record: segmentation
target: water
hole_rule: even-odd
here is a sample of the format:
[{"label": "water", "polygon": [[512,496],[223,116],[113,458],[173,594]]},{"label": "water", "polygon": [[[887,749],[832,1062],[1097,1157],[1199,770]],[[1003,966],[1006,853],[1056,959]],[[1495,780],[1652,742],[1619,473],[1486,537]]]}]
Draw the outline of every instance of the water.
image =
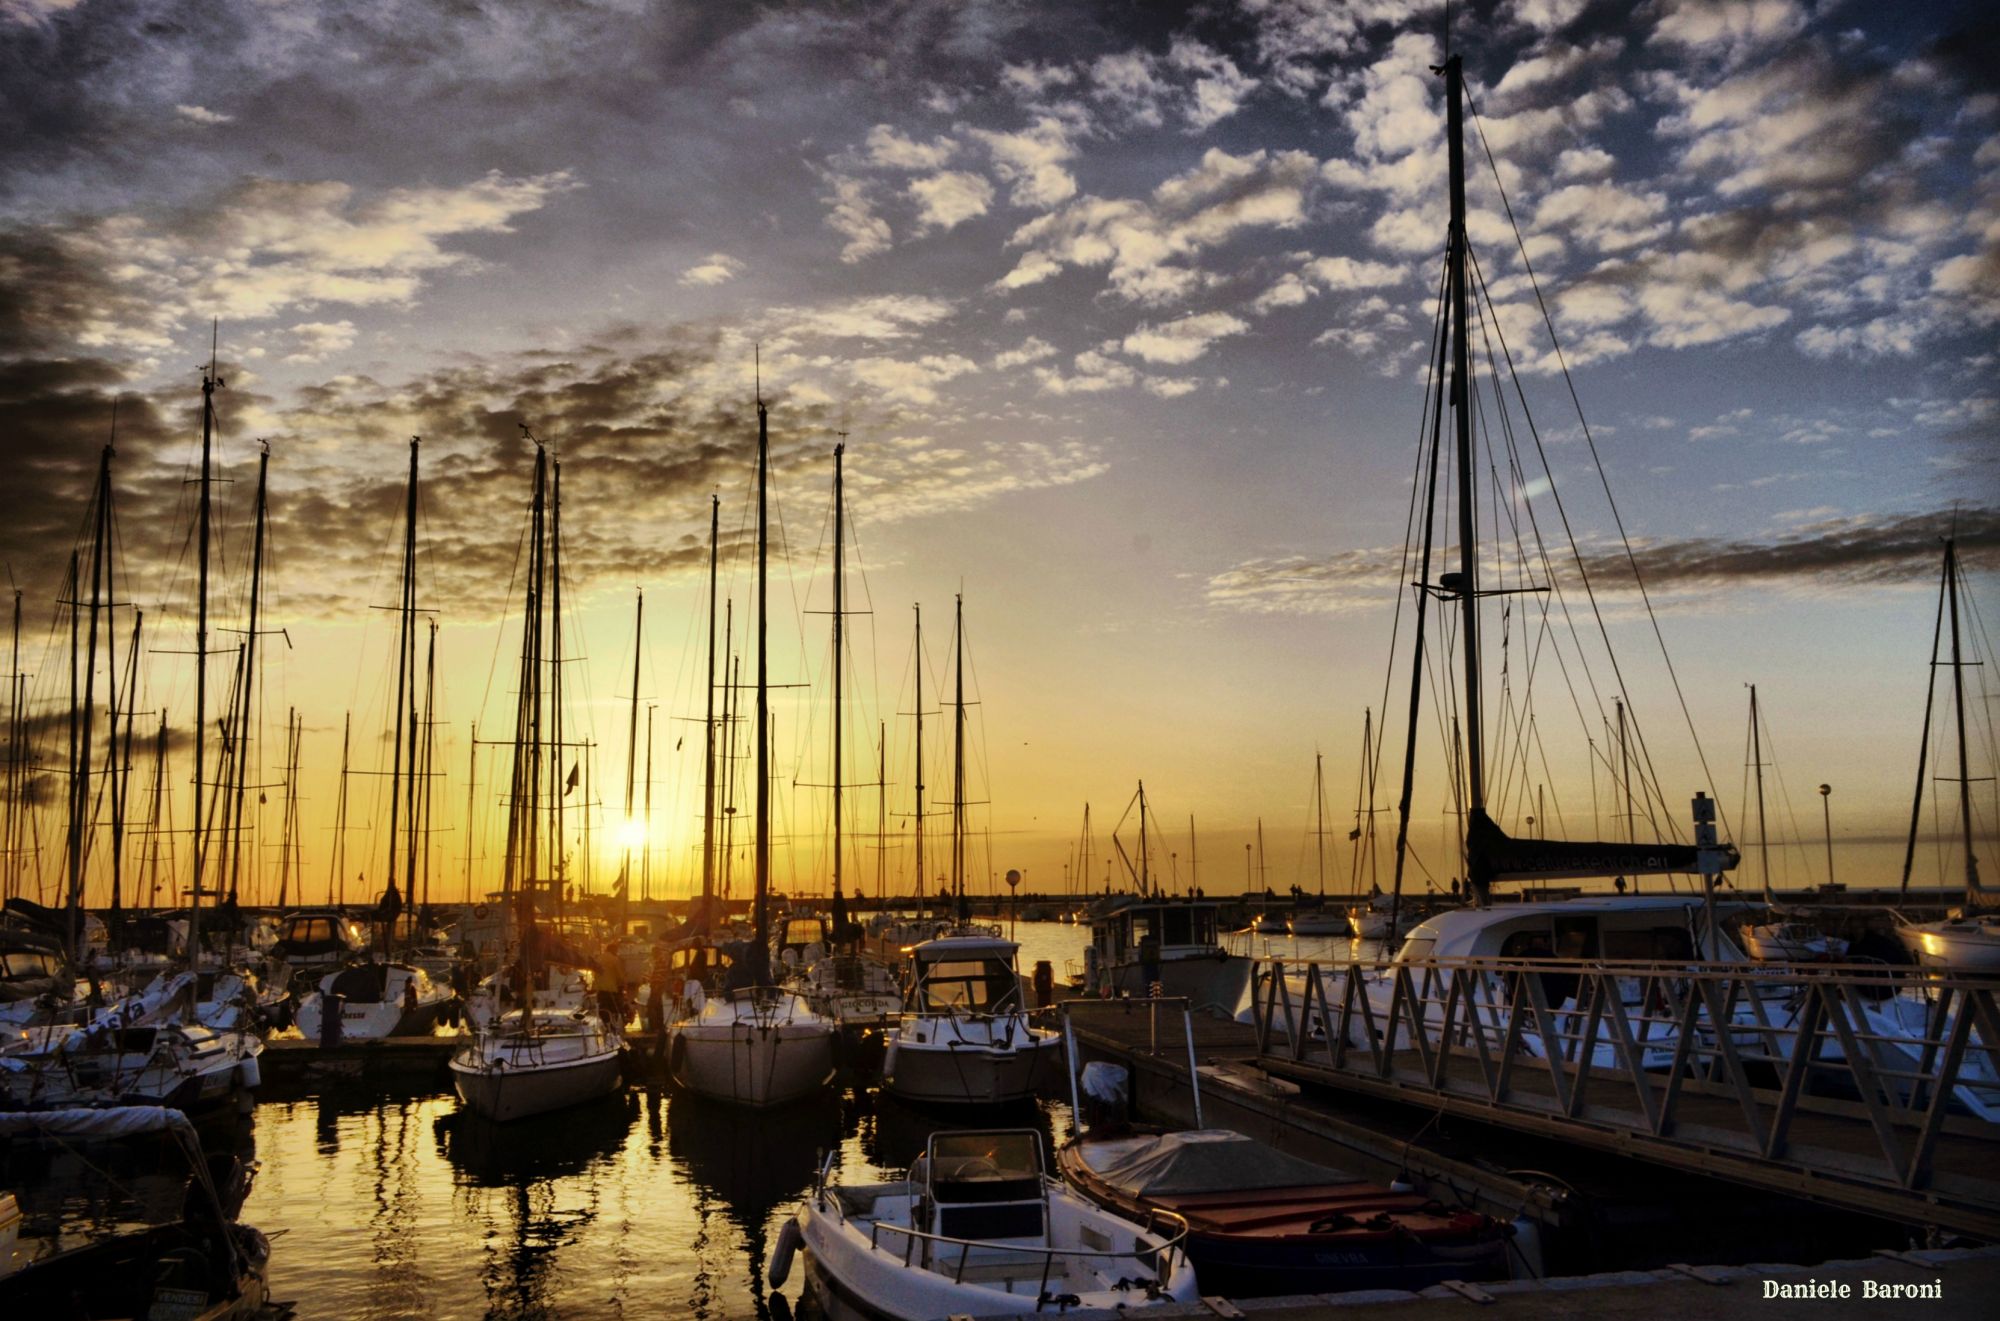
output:
[{"label": "water", "polygon": [[[810,1185],[819,1152],[833,1151],[843,1179],[860,1182],[900,1175],[934,1129],[964,1123],[871,1093],[823,1097],[775,1112],[753,1114],[660,1089],[633,1087],[596,1105],[499,1127],[464,1114],[447,1088],[394,1091],[373,1082],[330,1085],[309,1095],[267,1096],[254,1113],[254,1143],[262,1169],[240,1218],[276,1237],[270,1273],[274,1297],[296,1301],[300,1318],[689,1316],[699,1318],[783,1318],[802,1286],[795,1270],[785,1300],[774,1304],[761,1277],[766,1252]],[[1086,929],[1050,923],[1020,923],[1022,972],[1047,957],[1060,975],[1066,961],[1080,956]],[[1066,1105],[1047,1100],[999,1123],[1034,1125],[1053,1141],[1067,1135]]]}]

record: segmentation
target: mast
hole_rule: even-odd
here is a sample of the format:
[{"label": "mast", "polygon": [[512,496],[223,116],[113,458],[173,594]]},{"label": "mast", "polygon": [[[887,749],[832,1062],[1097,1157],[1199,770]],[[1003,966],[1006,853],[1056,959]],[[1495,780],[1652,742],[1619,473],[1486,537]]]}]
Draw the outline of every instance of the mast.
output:
[{"label": "mast", "polygon": [[112,703],[112,763],[108,768],[112,786],[112,870],[111,909],[115,914],[123,908],[123,868],[127,813],[129,805],[140,652],[143,633],[143,611],[135,608],[134,624],[128,658],[128,674],[122,766],[118,763],[117,702]]},{"label": "mast", "polygon": [[297,780],[299,753],[299,732],[296,708],[288,708],[286,725],[287,731],[287,760],[286,793],[281,828],[281,881],[277,903],[281,911],[288,903],[297,817]]},{"label": "mast", "polygon": [[17,894],[20,870],[20,828],[21,814],[19,807],[22,751],[21,716],[22,675],[20,669],[20,629],[23,592],[17,588],[14,593],[12,616],[12,648],[9,675],[9,695],[7,799],[3,839],[0,843],[6,854],[4,898],[13,898]]},{"label": "mast", "polygon": [[192,868],[188,943],[191,972],[199,973],[200,917],[205,856],[202,808],[205,749],[207,624],[212,505],[211,457],[214,418],[213,393],[225,385],[215,370],[215,333],[212,328],[211,362],[202,379],[203,407],[201,461],[198,504],[198,571],[196,653],[196,698],[194,716],[194,770],[192,816]]},{"label": "mast", "polygon": [[735,811],[736,707],[740,677],[740,659],[733,655],[733,598],[725,602],[724,655],[726,670],[724,686],[724,709],[719,734],[722,741],[722,847],[720,857],[720,876],[723,896],[733,895],[734,820]]},{"label": "mast", "polygon": [[1196,838],[1194,818],[1191,812],[1189,818],[1190,856],[1191,871],[1190,876],[1190,892],[1199,894],[1198,875],[1198,857],[1196,851]]},{"label": "mast", "polygon": [[1966,906],[1971,909],[1980,903],[1981,890],[1973,844],[1973,822],[1970,800],[1970,779],[1968,774],[1963,681],[1958,604],[1958,579],[1954,539],[1948,537],[1945,542],[1945,572],[1949,601],[1953,684],[1959,771],[1958,779],[1965,862]]},{"label": "mast", "polygon": [[1756,685],[1750,686],[1750,715],[1753,765],[1755,773],[1760,871],[1765,902],[1775,909],[1776,903],[1771,885],[1768,854],[1768,839],[1766,823],[1758,706]]},{"label": "mast", "polygon": [[962,598],[955,595],[954,648],[955,662],[953,819],[953,891],[962,915],[964,910],[964,724]]},{"label": "mast", "polygon": [[1139,888],[1142,897],[1150,896],[1151,891],[1148,862],[1147,824],[1147,808],[1142,779],[1138,784],[1138,800],[1140,823],[1138,844],[1139,860]]},{"label": "mast", "polygon": [[253,549],[246,639],[231,740],[233,791],[231,826],[226,842],[229,853],[229,896],[232,903],[237,901],[242,859],[243,813],[247,776],[247,753],[256,671],[256,657],[266,517],[267,476],[270,453],[268,442],[262,442],[254,509]]},{"label": "mast", "polygon": [[643,806],[644,814],[644,848],[642,854],[642,898],[650,902],[650,862],[653,850],[651,839],[654,735],[653,731],[655,704],[649,703],[647,707],[646,737],[645,785]]},{"label": "mast", "polygon": [[915,689],[915,804],[914,827],[916,890],[919,913],[923,910],[927,889],[924,854],[923,705],[922,693],[923,657],[921,638],[921,604],[913,606],[915,614],[915,645],[913,665],[916,674]]},{"label": "mast", "polygon": [[[643,635],[643,589],[637,591],[633,675],[628,727],[628,777],[625,807],[625,814],[628,839],[632,825],[635,802],[638,738],[638,688],[640,680],[641,642]],[[630,845],[625,848],[621,871],[621,880],[624,890],[624,898],[629,901],[630,879]]]},{"label": "mast", "polygon": [[768,603],[767,576],[768,542],[768,410],[758,391],[756,598],[757,604],[756,673],[756,759],[753,945],[749,961],[752,984],[761,985],[768,981],[768,897],[770,854],[769,715],[768,702]]},{"label": "mast", "polygon": [[1325,804],[1323,782],[1323,755],[1316,751],[1315,761],[1316,840],[1319,896],[1323,904],[1325,893],[1325,852],[1324,848],[1325,832],[1324,826]]},{"label": "mast", "polygon": [[[832,794],[833,835],[832,884],[834,904],[841,904],[843,829],[842,736],[843,730],[844,562],[844,438],[834,449],[835,466],[833,495],[835,535],[834,541],[832,642],[833,652],[833,765]],[[834,936],[837,942],[841,934],[835,931]]]},{"label": "mast", "polygon": [[879,904],[885,897],[886,875],[886,800],[887,794],[886,763],[886,723],[878,720],[878,813],[876,887],[876,898]]},{"label": "mast", "polygon": [[337,907],[344,903],[344,837],[346,832],[351,724],[351,711],[344,713],[341,765],[336,802],[335,840],[330,860],[328,903]]},{"label": "mast", "polygon": [[[394,890],[397,878],[399,834],[405,776],[404,738],[407,721],[410,744],[408,779],[414,785],[415,765],[415,722],[410,708],[413,702],[414,639],[412,630],[418,467],[420,438],[412,436],[409,447],[409,468],[406,492],[405,525],[398,611],[397,675],[392,727],[392,758],[387,889]],[[414,866],[414,833],[411,834],[411,854],[405,873],[406,886],[413,881]],[[409,816],[414,817],[414,795]],[[408,822],[412,833],[416,822]]]},{"label": "mast", "polygon": [[162,708],[154,748],[155,764],[149,829],[150,847],[147,908],[157,909],[161,835],[163,831],[163,809],[168,737],[167,712]]},{"label": "mast", "polygon": [[[1464,710],[1469,833],[1485,816],[1481,701],[1478,632],[1477,550],[1473,453],[1470,419],[1471,389],[1467,315],[1468,271],[1463,128],[1463,81],[1461,56],[1453,55],[1446,62],[1450,196],[1450,222],[1451,376],[1459,484],[1459,580],[1455,589],[1460,603],[1464,661]],[[1482,862],[1468,869],[1477,900],[1483,904],[1491,878]]]},{"label": "mast", "polygon": [[718,547],[719,543],[719,496],[711,494],[711,543],[708,620],[704,774],[704,805],[702,843],[702,921],[705,925],[711,917],[715,891],[716,746],[718,735],[715,721],[716,619]]},{"label": "mast", "polygon": [[465,867],[463,883],[463,903],[470,904],[474,903],[473,878],[474,845],[475,833],[473,827],[476,798],[476,779],[478,748],[479,744],[476,720],[471,725],[471,737],[468,748],[468,768],[465,849]]},{"label": "mast", "polygon": [[1926,671],[1927,677],[1926,703],[1919,748],[1915,791],[1900,885],[1900,897],[1907,897],[1920,825],[1936,687],[1935,676],[1942,641],[1944,613],[1950,592],[1949,583],[1953,566],[1949,554],[1945,559],[1938,597],[1929,667]]},{"label": "mast", "polygon": [[551,786],[553,805],[553,828],[549,838],[550,876],[554,885],[554,907],[558,916],[565,911],[568,890],[565,815],[566,797],[576,770],[575,762],[567,776],[560,766],[561,759],[568,751],[564,736],[562,693],[562,591],[560,517],[560,488],[561,462],[559,458],[551,461],[551,494],[548,515],[549,578],[548,583],[548,633],[549,641],[547,707],[550,749],[559,783]]},{"label": "mast", "polygon": [[[425,690],[422,723],[423,737],[419,802],[421,815],[413,819],[413,829],[420,820],[421,854],[421,899],[413,893],[407,909],[410,915],[410,937],[414,944],[418,933],[419,907],[428,907],[428,885],[432,848],[431,833],[434,759],[435,753],[435,653],[437,626],[434,618],[429,621],[425,674]],[[413,872],[411,884],[415,888],[419,878]]]}]

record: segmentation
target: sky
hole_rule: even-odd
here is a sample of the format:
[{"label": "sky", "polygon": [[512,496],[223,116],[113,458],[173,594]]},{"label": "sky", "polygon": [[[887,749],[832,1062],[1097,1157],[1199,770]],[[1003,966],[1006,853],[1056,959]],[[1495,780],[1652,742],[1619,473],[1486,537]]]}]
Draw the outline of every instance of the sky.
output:
[{"label": "sky", "polygon": [[[448,898],[495,877],[533,444],[562,460],[567,710],[592,747],[567,807],[575,876],[602,889],[634,846],[653,892],[682,894],[698,874],[709,503],[719,500],[723,586],[743,655],[757,395],[769,404],[779,541],[771,590],[777,885],[821,890],[830,866],[831,450],[844,436],[849,546],[845,875],[866,892],[914,884],[915,615],[922,606],[927,814],[950,808],[954,596],[964,597],[970,888],[1017,868],[1038,891],[1124,871],[1146,782],[1150,864],[1169,885],[1350,887],[1368,721],[1384,885],[1410,707],[1409,528],[1445,223],[1442,6],[1405,0],[811,4],[0,1],[0,432],[8,439],[0,550],[20,599],[32,766],[22,767],[24,893],[48,899],[61,872],[70,620],[62,585],[104,445],[113,446],[118,657],[143,610],[140,729],[169,713],[168,826],[127,845],[140,872],[155,840],[186,868],[201,371],[215,348],[219,628],[244,628],[255,466],[269,445],[269,538],[253,760],[254,896],[276,897],[288,709],[301,713],[297,895],[360,897],[387,865],[383,782],[408,441],[420,436],[419,602],[437,624],[432,882]],[[1894,884],[1918,769],[1942,535],[1955,530],[1967,574],[1966,647],[1983,647],[2000,536],[2000,28],[1984,6],[1827,0],[1506,0],[1452,7],[1448,39],[1467,70],[1469,233],[1485,296],[1476,351],[1503,363],[1480,408],[1483,556],[1505,587],[1485,608],[1490,799],[1507,829],[1572,837],[1685,832],[1693,793],[1719,797],[1729,838],[1752,840],[1746,684],[1758,685],[1774,880],[1836,879]],[[1421,685],[1411,831],[1416,887],[1454,876],[1447,626]],[[1960,875],[1934,786],[1918,879]],[[1992,765],[1992,670],[1968,670],[1975,760]],[[637,642],[639,733],[639,826],[625,817]],[[349,832],[336,833],[343,720],[352,719]],[[227,690],[237,642],[211,639],[210,693]],[[129,818],[144,828],[154,768],[138,756]],[[109,835],[91,845],[90,895],[108,896]],[[1989,875],[1998,797],[1974,793]],[[949,817],[924,817],[934,878]]]}]

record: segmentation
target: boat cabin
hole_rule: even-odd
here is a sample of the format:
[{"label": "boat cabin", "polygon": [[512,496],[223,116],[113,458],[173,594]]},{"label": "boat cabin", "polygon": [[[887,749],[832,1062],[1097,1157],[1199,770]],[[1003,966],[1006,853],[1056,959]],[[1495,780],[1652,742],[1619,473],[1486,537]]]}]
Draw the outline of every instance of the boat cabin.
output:
[{"label": "boat cabin", "polygon": [[1015,963],[1017,943],[986,936],[946,936],[909,947],[905,1010],[917,1014],[1010,1014],[1023,1012],[1025,1004]]},{"label": "boat cabin", "polygon": [[291,963],[302,964],[339,962],[368,948],[368,936],[357,922],[335,910],[298,910],[281,918],[278,938],[273,944],[273,951]]},{"label": "boat cabin", "polygon": [[778,961],[785,965],[806,966],[832,947],[830,923],[820,915],[798,916],[788,917],[780,926],[775,944]]},{"label": "boat cabin", "polygon": [[1123,895],[1105,903],[1090,915],[1091,945],[1098,966],[1108,968],[1148,961],[1166,962],[1194,958],[1212,958],[1222,953],[1218,902],[1183,899],[1146,899]]},{"label": "boat cabin", "polygon": [[[1436,914],[1413,929],[1396,957],[1401,962],[1423,962],[1435,958],[1477,958],[1684,962],[1701,959],[1736,960],[1743,956],[1723,932],[1705,933],[1704,901],[1698,894],[1588,895],[1548,902],[1503,903],[1481,908],[1460,908]],[[1743,907],[1739,902],[1717,903],[1718,914]]]},{"label": "boat cabin", "polygon": [[1048,1234],[1048,1202],[1039,1137],[1033,1130],[939,1132],[932,1135],[913,1177],[919,1198],[916,1220],[930,1233],[957,1240],[1043,1244]]}]

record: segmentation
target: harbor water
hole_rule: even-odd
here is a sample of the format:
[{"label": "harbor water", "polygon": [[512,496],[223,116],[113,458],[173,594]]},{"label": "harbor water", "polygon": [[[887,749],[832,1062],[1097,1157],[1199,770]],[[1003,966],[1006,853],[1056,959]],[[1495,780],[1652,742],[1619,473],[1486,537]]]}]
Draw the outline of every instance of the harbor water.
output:
[{"label": "harbor water", "polygon": [[[391,1089],[374,1078],[316,1083],[312,1090],[271,1091],[257,1106],[249,1139],[262,1166],[241,1218],[275,1237],[271,1274],[274,1297],[294,1302],[300,1318],[678,1316],[731,1319],[787,1315],[800,1296],[801,1274],[795,1271],[781,1300],[772,1298],[760,1270],[768,1248],[809,1188],[822,1153],[832,1152],[840,1177],[852,1183],[900,1176],[934,1129],[968,1123],[946,1111],[918,1110],[872,1090],[825,1096],[774,1112],[751,1113],[659,1087],[635,1085],[597,1105],[509,1125],[489,1124],[463,1111],[446,1083]],[[1047,958],[1059,977],[1087,940],[1087,928],[1054,923],[1019,923],[1023,977]],[[1032,1107],[972,1122],[1035,1126],[1053,1143],[1068,1135],[1067,1104],[1051,1097]],[[1333,949],[1324,941],[1300,942],[1304,954]],[[1291,950],[1289,939],[1272,936],[1272,953]]]}]

